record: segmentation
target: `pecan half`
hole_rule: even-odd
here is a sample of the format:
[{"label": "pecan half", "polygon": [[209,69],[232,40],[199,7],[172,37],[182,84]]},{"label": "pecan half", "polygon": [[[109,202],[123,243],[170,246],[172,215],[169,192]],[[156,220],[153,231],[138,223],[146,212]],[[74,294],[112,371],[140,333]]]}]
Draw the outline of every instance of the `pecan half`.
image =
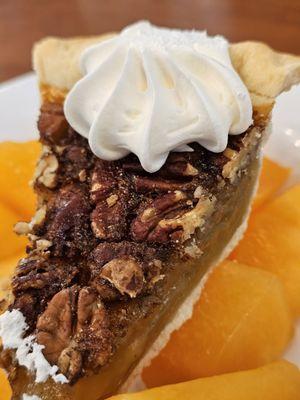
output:
[{"label": "pecan half", "polygon": [[[193,166],[191,162],[187,161],[186,157],[181,154],[183,153],[171,153],[163,167],[156,173],[154,174],[155,180],[159,177],[163,177],[169,179],[183,179],[192,178],[198,175],[199,173],[198,169],[194,166]],[[138,160],[130,161],[126,160],[123,164],[123,167],[125,171],[131,172],[143,175],[145,175],[145,171],[142,167]]]},{"label": "pecan half", "polygon": [[127,227],[127,219],[130,206],[130,200],[128,190],[128,184],[122,177],[118,175],[118,170],[112,167],[108,168],[107,163],[98,161],[97,166],[93,172],[91,182],[90,199],[97,204],[91,215],[91,226],[95,236],[100,239],[113,240],[119,240],[124,237]]},{"label": "pecan half", "polygon": [[40,257],[38,258],[29,258],[21,260],[17,267],[16,272],[12,280],[12,285],[13,293],[16,295],[29,289],[40,289],[47,288],[53,293],[57,292],[63,287],[67,287],[78,274],[78,268],[75,266],[71,266],[67,264],[59,263],[52,260],[51,261],[45,260]]},{"label": "pecan half", "polygon": [[213,204],[215,199],[211,200],[204,196],[194,205],[195,198],[189,199],[186,194],[180,191],[177,191],[158,197],[143,210],[133,222],[131,226],[131,233],[134,239],[139,241],[146,240],[150,242],[165,243],[169,240],[183,242],[191,237],[194,233],[196,229],[201,227],[204,223],[204,217],[209,215],[213,210]]},{"label": "pecan half", "polygon": [[91,215],[91,226],[94,233],[96,237],[100,239],[115,240],[120,240],[124,235],[127,225],[127,204],[125,199],[123,198],[111,203],[108,197],[108,201],[99,202]]},{"label": "pecan half", "polygon": [[65,254],[74,255],[79,251],[82,252],[88,252],[93,243],[92,239],[93,237],[90,225],[90,206],[87,194],[85,192],[81,187],[73,185],[69,185],[64,187],[58,192],[54,202],[49,207],[49,220],[46,229],[46,238],[53,243],[53,254],[56,256],[61,256]]},{"label": "pecan half", "polygon": [[12,280],[12,290],[15,297],[14,307],[20,310],[26,318],[27,323],[32,327],[36,320],[38,314],[43,311],[46,306],[49,299],[62,289],[71,285],[77,278],[79,274],[78,267],[64,263],[58,260],[51,260],[43,259],[39,254],[38,258],[31,257],[21,260],[17,267],[16,272]]},{"label": "pecan half", "polygon": [[109,330],[109,320],[104,306],[92,289],[87,287],[80,289],[75,286],[62,290],[53,297],[44,313],[39,318],[37,324],[37,342],[44,346],[43,352],[45,357],[52,364],[57,364],[61,372],[73,383],[77,380],[86,368],[95,370],[106,363],[111,355],[112,351],[112,336]]},{"label": "pecan half", "polygon": [[138,193],[145,193],[154,191],[161,192],[168,192],[178,190],[185,191],[191,189],[191,183],[187,182],[175,181],[168,180],[155,177],[136,176],[133,181],[134,181],[135,188]]},{"label": "pecan half", "polygon": [[111,283],[122,295],[126,294],[133,298],[135,297],[142,291],[144,282],[144,276],[143,271],[140,264],[133,257],[127,256],[122,256],[124,257],[116,258],[104,265],[101,271],[100,276]]},{"label": "pecan half", "polygon": [[175,216],[180,215],[190,208],[190,202],[187,198],[186,194],[180,191],[175,191],[158,197],[148,204],[138,215],[131,225],[131,233],[133,238],[138,241],[148,240],[148,241],[164,243],[168,241],[170,235],[176,229],[161,229],[159,223],[166,218],[171,218]]}]

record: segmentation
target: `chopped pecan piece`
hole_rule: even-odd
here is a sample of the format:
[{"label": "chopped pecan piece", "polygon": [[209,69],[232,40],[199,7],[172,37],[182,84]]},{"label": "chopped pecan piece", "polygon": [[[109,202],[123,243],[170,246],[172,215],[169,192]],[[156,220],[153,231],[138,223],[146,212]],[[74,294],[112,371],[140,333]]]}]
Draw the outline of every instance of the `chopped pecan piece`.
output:
[{"label": "chopped pecan piece", "polygon": [[105,168],[105,163],[98,163],[97,168],[93,171],[91,181],[91,185],[90,196],[92,201],[96,203],[100,201],[105,200],[113,191],[117,186],[117,182],[114,177],[113,172]]},{"label": "chopped pecan piece", "polygon": [[[162,267],[162,263],[157,249],[145,244],[141,244],[134,242],[124,242],[120,243],[103,243],[99,244],[92,254],[90,285],[96,288],[101,298],[105,301],[111,301],[121,297],[119,295],[126,294],[133,298],[142,293],[149,288],[151,288],[164,277],[161,273]],[[109,286],[108,282],[113,284]]]},{"label": "chopped pecan piece", "polygon": [[148,288],[153,288],[156,283],[164,278],[164,275],[161,273],[163,264],[162,264],[161,260],[157,259],[152,259],[154,260],[150,261],[145,272],[145,277],[147,284]]},{"label": "chopped pecan piece", "polygon": [[35,172],[33,179],[35,183],[43,185],[47,188],[52,189],[56,186],[57,182],[57,175],[56,173],[58,169],[58,161],[55,155],[51,151],[50,149],[45,146],[43,152],[43,154],[38,163]]},{"label": "chopped pecan piece", "polygon": [[253,129],[250,134],[240,137],[240,146],[242,146],[240,150],[237,144],[237,150],[232,149],[228,146],[223,153],[223,157],[227,158],[227,161],[222,170],[222,175],[225,179],[229,179],[231,183],[235,182],[235,181],[241,174],[243,170],[249,161],[249,154],[247,157],[248,150],[250,146],[255,146],[260,138],[261,134],[259,130]]},{"label": "chopped pecan piece", "polygon": [[85,182],[87,178],[87,175],[86,170],[83,169],[79,171],[78,176],[80,182]]},{"label": "chopped pecan piece", "polygon": [[46,206],[44,205],[37,209],[37,210],[35,214],[32,218],[30,222],[19,222],[15,224],[14,228],[14,232],[18,235],[27,235],[29,238],[32,233],[36,233],[42,228],[45,221],[46,215]]},{"label": "chopped pecan piece", "polygon": [[144,276],[143,271],[141,265],[132,257],[128,256],[124,256],[119,258],[114,259],[103,266],[101,271],[100,276],[111,283],[122,295],[126,294],[133,298],[135,297],[142,291],[144,282]]},{"label": "chopped pecan piece", "polygon": [[130,201],[128,191],[128,184],[119,173],[117,168],[112,165],[108,167],[108,163],[103,161],[98,161],[97,165],[92,174],[91,182],[90,197],[93,202],[97,204],[91,215],[91,226],[95,236],[100,239],[113,240],[120,240],[124,235],[127,228],[127,221],[128,211],[130,207]]},{"label": "chopped pecan piece", "polygon": [[19,235],[26,235],[30,233],[31,231],[31,229],[29,223],[21,221],[15,224],[13,229],[16,234]]},{"label": "chopped pecan piece", "polygon": [[82,182],[86,181],[87,175],[87,171],[91,166],[93,157],[91,155],[89,150],[84,146],[80,144],[74,144],[65,146],[59,157],[62,171],[61,177],[60,181],[65,185],[66,180],[78,180]]},{"label": "chopped pecan piece", "polygon": [[52,242],[48,240],[42,239],[40,239],[36,241],[36,248],[39,252],[43,252],[48,250],[52,245]]},{"label": "chopped pecan piece", "polygon": [[49,303],[46,310],[39,318],[37,324],[37,342],[44,346],[43,352],[46,358],[51,364],[57,364],[61,372],[73,383],[77,380],[85,368],[95,370],[107,362],[112,352],[112,336],[109,330],[109,322],[105,308],[95,292],[91,288],[85,287],[81,289],[75,286],[63,290],[56,294]]}]

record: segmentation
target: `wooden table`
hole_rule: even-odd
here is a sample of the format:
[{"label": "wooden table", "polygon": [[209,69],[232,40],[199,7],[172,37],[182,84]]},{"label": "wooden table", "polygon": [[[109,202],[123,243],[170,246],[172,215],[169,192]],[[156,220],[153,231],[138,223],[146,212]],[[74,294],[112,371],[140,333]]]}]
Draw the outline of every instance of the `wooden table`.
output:
[{"label": "wooden table", "polygon": [[140,19],[147,19],[156,24],[171,27],[205,29],[211,34],[222,34],[232,41],[252,39],[265,41],[277,49],[300,54],[300,0],[0,0],[0,82],[30,70],[31,48],[34,42],[47,35],[70,36],[95,34],[120,29],[128,24]]}]

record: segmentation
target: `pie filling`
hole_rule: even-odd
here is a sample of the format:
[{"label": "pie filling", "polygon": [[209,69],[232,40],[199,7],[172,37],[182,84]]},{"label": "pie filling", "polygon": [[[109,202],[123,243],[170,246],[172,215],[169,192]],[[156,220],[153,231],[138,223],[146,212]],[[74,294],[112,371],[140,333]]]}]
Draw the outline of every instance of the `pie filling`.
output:
[{"label": "pie filling", "polygon": [[12,281],[14,300],[9,309],[19,309],[26,319],[28,327],[26,335],[35,335],[37,343],[44,346],[43,353],[48,362],[59,367],[59,372],[65,375],[70,384],[56,384],[51,378],[44,383],[36,383],[34,374],[17,365],[12,351],[2,350],[1,363],[8,370],[14,393],[14,399],[19,399],[23,393],[39,395],[43,400],[68,399],[98,399],[116,392],[151,346],[162,330],[175,316],[178,308],[199,283],[205,272],[219,260],[227,245],[247,215],[259,172],[260,146],[264,124],[258,122],[243,134],[231,137],[224,153],[213,153],[192,142],[193,152],[171,153],[163,167],[153,175],[145,172],[135,156],[131,155],[117,161],[102,161],[91,153],[86,139],[78,135],[68,124],[59,104],[44,103],[38,123],[44,150],[36,170],[33,187],[38,195],[38,210],[31,222],[18,224],[16,230],[30,239],[27,258],[20,261]]}]

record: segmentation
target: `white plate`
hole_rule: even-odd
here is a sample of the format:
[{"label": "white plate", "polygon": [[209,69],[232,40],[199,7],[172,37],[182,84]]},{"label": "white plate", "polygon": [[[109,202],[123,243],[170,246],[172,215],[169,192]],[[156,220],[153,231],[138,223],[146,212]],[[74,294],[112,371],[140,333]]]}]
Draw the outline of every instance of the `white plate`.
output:
[{"label": "white plate", "polygon": [[[4,83],[0,85],[0,141],[10,140],[19,142],[38,138],[38,134],[36,126],[36,122],[39,110],[39,98],[36,78],[33,73],[28,73],[10,81]],[[272,159],[293,169],[293,173],[289,185],[300,180],[300,119],[299,115],[300,111],[299,107],[300,101],[300,85],[290,91],[279,96],[277,103],[273,112],[273,132],[265,148],[265,153]],[[285,358],[295,363],[300,367],[300,321],[296,328],[294,338],[291,343],[285,354]]]}]

